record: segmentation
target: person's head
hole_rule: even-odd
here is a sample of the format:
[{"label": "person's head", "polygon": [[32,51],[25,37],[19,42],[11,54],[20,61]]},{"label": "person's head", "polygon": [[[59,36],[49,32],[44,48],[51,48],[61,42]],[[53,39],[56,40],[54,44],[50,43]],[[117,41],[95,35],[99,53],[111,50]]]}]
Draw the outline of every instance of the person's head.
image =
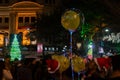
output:
[{"label": "person's head", "polygon": [[6,55],[4,60],[5,60],[6,63],[9,63],[10,61],[10,57],[11,59],[10,55]]},{"label": "person's head", "polygon": [[0,69],[4,69],[5,67],[5,62],[2,60],[0,60]]}]

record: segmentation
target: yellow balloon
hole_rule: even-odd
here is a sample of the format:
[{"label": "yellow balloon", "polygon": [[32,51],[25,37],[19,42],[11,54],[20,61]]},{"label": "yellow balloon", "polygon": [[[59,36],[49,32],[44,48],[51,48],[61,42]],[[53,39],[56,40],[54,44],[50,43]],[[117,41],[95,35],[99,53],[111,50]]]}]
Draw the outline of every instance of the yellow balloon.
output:
[{"label": "yellow balloon", "polygon": [[60,55],[53,55],[52,58],[53,59],[57,60],[60,64],[59,72],[61,73],[67,69],[70,65],[70,62],[68,58],[64,56]]},{"label": "yellow balloon", "polygon": [[81,57],[80,57],[76,56],[78,57],[73,57],[72,59],[73,69],[75,72],[79,72],[84,70],[85,68],[85,63],[83,58]]},{"label": "yellow balloon", "polygon": [[80,17],[78,13],[72,10],[68,10],[70,11],[66,11],[62,16],[61,19],[61,23],[65,29],[74,31],[75,30],[76,30],[80,23]]}]

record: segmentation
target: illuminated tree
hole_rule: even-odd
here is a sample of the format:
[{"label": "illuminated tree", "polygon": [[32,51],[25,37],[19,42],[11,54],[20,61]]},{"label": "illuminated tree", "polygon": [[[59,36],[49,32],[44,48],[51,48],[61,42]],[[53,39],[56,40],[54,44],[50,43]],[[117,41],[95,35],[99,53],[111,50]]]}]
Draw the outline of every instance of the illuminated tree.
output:
[{"label": "illuminated tree", "polygon": [[89,42],[88,47],[87,55],[89,59],[92,59],[93,57],[93,43],[91,42]]},{"label": "illuminated tree", "polygon": [[20,60],[21,58],[21,53],[19,41],[18,42],[17,34],[14,34],[13,36],[13,40],[12,40],[10,48],[10,52],[11,60],[14,61],[16,59]]}]

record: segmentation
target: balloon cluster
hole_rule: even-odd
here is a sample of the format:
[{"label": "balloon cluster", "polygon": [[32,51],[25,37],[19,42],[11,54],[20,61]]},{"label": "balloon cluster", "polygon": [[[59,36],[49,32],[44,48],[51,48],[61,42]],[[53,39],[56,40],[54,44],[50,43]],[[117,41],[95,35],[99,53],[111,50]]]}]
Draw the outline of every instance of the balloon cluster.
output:
[{"label": "balloon cluster", "polygon": [[[58,69],[60,73],[61,73],[67,69],[68,69],[68,68],[70,65],[70,61],[67,57],[60,55],[54,55],[53,54],[52,59],[57,60],[60,64],[60,65],[59,69]],[[78,57],[73,57],[72,60],[73,65],[73,69],[75,72],[79,72],[84,70],[85,68],[85,63],[83,58],[81,57],[76,56]]]}]

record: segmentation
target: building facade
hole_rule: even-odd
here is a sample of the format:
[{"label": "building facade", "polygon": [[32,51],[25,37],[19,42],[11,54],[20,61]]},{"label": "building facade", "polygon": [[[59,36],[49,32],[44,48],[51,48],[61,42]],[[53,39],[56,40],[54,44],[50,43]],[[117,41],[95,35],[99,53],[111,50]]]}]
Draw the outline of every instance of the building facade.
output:
[{"label": "building facade", "polygon": [[[21,32],[23,33],[23,42],[22,40],[23,45],[28,45],[32,42],[29,41],[31,40],[26,37],[27,32],[28,34],[30,30],[34,30],[35,29],[30,27],[32,27],[31,24],[35,22],[36,18],[41,18],[42,13],[43,14],[45,15],[49,15],[53,13],[54,13],[55,10],[58,10],[58,7],[61,5],[60,0],[0,0],[0,46],[3,46],[9,44],[9,35],[12,34],[17,34]],[[30,28],[32,29],[29,29]]]}]

